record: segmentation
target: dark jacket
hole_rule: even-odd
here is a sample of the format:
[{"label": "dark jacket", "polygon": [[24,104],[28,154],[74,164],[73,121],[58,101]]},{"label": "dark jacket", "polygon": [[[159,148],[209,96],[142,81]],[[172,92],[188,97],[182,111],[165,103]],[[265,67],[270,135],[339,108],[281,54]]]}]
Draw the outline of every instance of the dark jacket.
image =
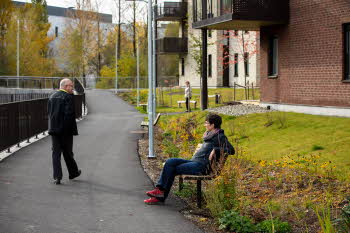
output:
[{"label": "dark jacket", "polygon": [[48,103],[48,116],[49,120],[48,125],[48,133],[51,135],[78,135],[77,125],[75,119],[74,96],[64,91],[60,90],[50,96]]},{"label": "dark jacket", "polygon": [[215,149],[215,153],[217,158],[222,154],[221,151],[225,154],[234,155],[235,151],[233,147],[230,143],[227,138],[224,134],[224,130],[220,129],[218,133],[213,136],[213,137],[205,139],[201,147],[193,156],[191,160],[194,161],[199,162],[206,166],[206,168],[209,164],[209,156],[212,150]]}]

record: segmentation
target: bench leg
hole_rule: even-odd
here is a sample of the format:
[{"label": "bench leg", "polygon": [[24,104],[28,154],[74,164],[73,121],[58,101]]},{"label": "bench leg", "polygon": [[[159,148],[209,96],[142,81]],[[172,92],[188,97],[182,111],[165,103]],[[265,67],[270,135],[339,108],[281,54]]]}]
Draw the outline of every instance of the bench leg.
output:
[{"label": "bench leg", "polygon": [[181,107],[181,103],[178,103],[178,107],[180,108]]},{"label": "bench leg", "polygon": [[196,103],[194,103],[194,109],[196,109]]},{"label": "bench leg", "polygon": [[201,201],[202,197],[201,186],[201,180],[197,180],[197,207],[200,208],[201,208]]},{"label": "bench leg", "polygon": [[179,191],[182,191],[183,187],[183,179],[180,175],[179,180]]}]

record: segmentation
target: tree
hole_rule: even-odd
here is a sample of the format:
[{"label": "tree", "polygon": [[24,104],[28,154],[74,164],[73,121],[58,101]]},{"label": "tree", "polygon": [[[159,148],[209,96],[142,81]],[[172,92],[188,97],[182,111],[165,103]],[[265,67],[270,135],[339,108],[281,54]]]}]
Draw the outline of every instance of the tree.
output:
[{"label": "tree", "polygon": [[9,22],[5,36],[5,56],[7,60],[6,68],[7,70],[6,74],[11,75],[16,74],[16,58],[17,44],[15,39],[17,34],[17,18],[19,21],[20,29],[19,33],[20,37],[19,45],[20,43],[20,75],[45,76],[51,76],[56,70],[55,63],[53,59],[46,56],[46,52],[48,51],[49,45],[53,38],[48,36],[47,33],[50,27],[50,23],[44,23],[38,24],[38,12],[35,6],[31,4],[27,4],[23,7],[17,8],[13,10],[11,21]]},{"label": "tree", "polygon": [[96,62],[96,58],[99,52],[98,45],[97,25],[98,19],[98,13],[95,12],[91,4],[90,0],[76,0],[76,10],[69,11],[69,19],[66,20],[66,26],[63,32],[63,37],[60,41],[60,58],[64,66],[64,70],[72,76],[83,77],[90,73],[98,73]]},{"label": "tree", "polygon": [[0,76],[1,74],[5,74],[8,72],[7,67],[7,57],[5,56],[6,52],[5,41],[5,36],[8,30],[9,24],[11,22],[12,16],[13,8],[11,0],[1,0],[0,3]]},{"label": "tree", "polygon": [[[128,33],[121,30],[120,36],[121,38],[121,42],[123,45],[120,51],[120,59],[118,59],[118,76],[120,79],[118,80],[119,86],[132,87],[134,80],[132,77],[136,77],[136,59],[133,55],[133,42]],[[114,27],[116,28],[108,34],[107,39],[106,45],[103,49],[102,53],[106,60],[101,70],[101,78],[97,83],[96,87],[101,88],[113,88],[115,85],[115,47],[116,38],[118,35],[118,27]],[[140,58],[140,76],[147,76],[147,41],[143,40],[139,40]],[[145,38],[145,28],[143,23],[136,23],[136,28],[137,34],[139,38]]]},{"label": "tree", "polygon": [[[252,57],[258,53],[258,46],[257,41],[259,37],[259,32],[249,31],[228,30],[224,33],[223,33],[221,41],[219,41],[219,46],[220,50],[223,55],[218,58],[221,62],[224,65],[228,68],[230,64],[236,64],[240,60],[244,62],[244,85],[247,85],[247,65]],[[232,45],[229,46],[225,45],[225,40],[233,41]],[[238,60],[235,59],[234,54],[236,53],[238,54]],[[232,54],[229,52],[231,50],[235,52]]]}]

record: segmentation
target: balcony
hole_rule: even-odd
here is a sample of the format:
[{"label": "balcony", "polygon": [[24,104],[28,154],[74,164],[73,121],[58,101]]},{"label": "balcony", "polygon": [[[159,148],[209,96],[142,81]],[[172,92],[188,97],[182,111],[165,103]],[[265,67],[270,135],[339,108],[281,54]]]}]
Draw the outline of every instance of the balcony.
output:
[{"label": "balcony", "polygon": [[154,7],[155,13],[155,19],[159,21],[175,21],[180,20],[184,18],[186,18],[187,12],[187,2],[164,2],[163,4],[159,4]]},{"label": "balcony", "polygon": [[[230,29],[241,30],[258,30],[263,26],[267,26],[283,24],[287,24],[289,19],[289,0],[220,0],[216,1],[210,0],[193,0],[193,28],[198,29],[205,28],[209,29],[226,30]],[[202,8],[203,4],[205,4],[205,9]]]},{"label": "balcony", "polygon": [[157,45],[156,43],[157,54],[176,54],[187,53],[188,51],[188,39],[186,38],[168,37],[164,37],[166,38],[157,39],[156,41]]}]

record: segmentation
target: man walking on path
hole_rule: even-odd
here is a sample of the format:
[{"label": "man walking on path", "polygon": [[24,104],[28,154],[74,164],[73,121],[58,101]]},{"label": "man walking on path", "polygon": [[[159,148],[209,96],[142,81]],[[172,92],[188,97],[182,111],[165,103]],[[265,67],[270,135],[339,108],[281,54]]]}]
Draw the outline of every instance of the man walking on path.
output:
[{"label": "man walking on path", "polygon": [[73,82],[69,79],[63,79],[60,83],[60,90],[50,96],[48,103],[48,115],[49,121],[48,128],[48,132],[51,136],[52,140],[52,152],[53,172],[54,184],[60,184],[62,177],[61,156],[62,152],[69,174],[69,179],[73,179],[81,175],[81,171],[78,167],[74,159],[73,146],[73,135],[78,135],[77,125],[75,119],[73,92]]}]

